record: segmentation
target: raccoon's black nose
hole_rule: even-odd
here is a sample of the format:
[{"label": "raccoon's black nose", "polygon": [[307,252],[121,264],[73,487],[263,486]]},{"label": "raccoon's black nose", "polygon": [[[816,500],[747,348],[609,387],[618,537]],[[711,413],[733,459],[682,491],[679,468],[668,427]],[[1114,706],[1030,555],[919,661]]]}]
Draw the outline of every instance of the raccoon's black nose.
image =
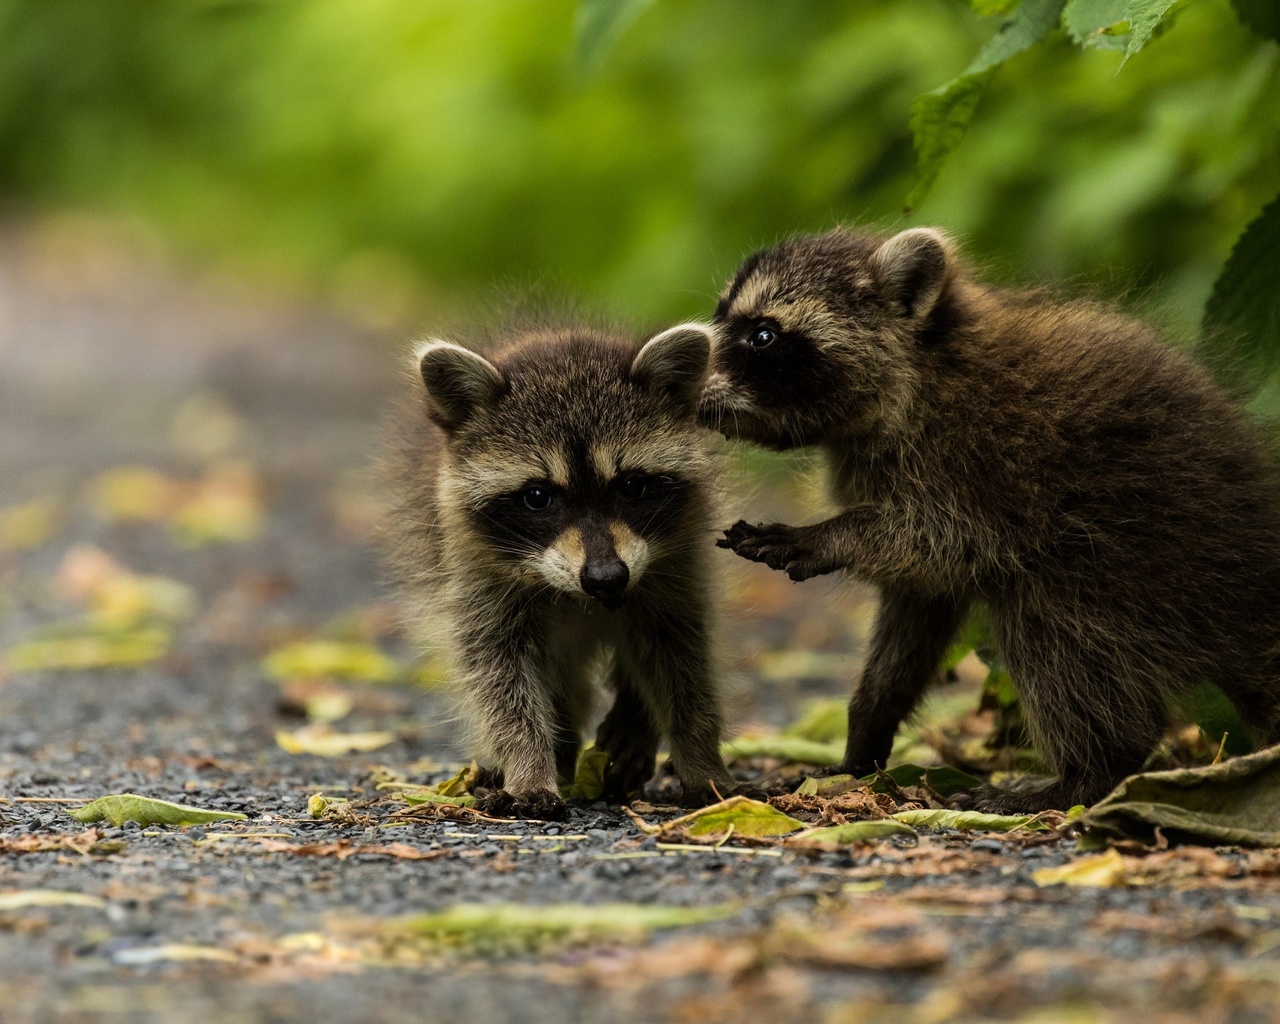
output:
[{"label": "raccoon's black nose", "polygon": [[601,600],[606,600],[619,597],[627,586],[629,579],[629,571],[625,563],[615,559],[598,564],[589,563],[580,570],[580,583],[584,592],[591,597]]}]

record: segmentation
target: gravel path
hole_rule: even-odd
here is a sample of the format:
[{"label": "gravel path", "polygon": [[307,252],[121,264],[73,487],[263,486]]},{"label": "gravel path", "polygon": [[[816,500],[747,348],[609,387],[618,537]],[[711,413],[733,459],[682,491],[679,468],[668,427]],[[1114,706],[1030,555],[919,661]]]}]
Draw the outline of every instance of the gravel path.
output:
[{"label": "gravel path", "polygon": [[[164,657],[136,669],[10,672],[0,676],[0,1019],[220,1021],[331,1020],[704,1020],[941,1021],[955,1019],[1277,1021],[1280,986],[1280,858],[1241,851],[1124,852],[1126,886],[1085,888],[1036,885],[1034,871],[1073,859],[1073,840],[946,834],[837,852],[661,850],[617,806],[576,806],[561,824],[421,820],[391,828],[404,809],[373,788],[379,765],[419,782],[442,779],[459,759],[444,697],[416,686],[357,687],[341,731],[390,730],[396,741],[375,751],[330,758],[285,754],[274,737],[303,723],[262,669],[262,655],[290,639],[336,628],[410,658],[389,621],[373,548],[370,461],[399,371],[395,345],[315,314],[253,301],[48,229],[0,232],[0,509],[48,498],[58,511],[48,538],[0,555],[0,651],[79,609],[58,587],[73,545],[94,545],[134,571],[180,580],[195,589],[199,606]],[[870,609],[862,593],[817,585],[797,589],[726,563],[736,601],[741,676],[732,704],[736,724],[791,721],[806,697],[844,693]],[[161,523],[112,522],[95,512],[86,484],[109,468],[141,464],[185,480],[201,477],[213,457],[242,459],[264,487],[265,525],[257,539],[186,548]],[[665,905],[717,909],[719,919],[660,931],[643,940],[520,938],[513,925],[447,950],[388,929],[388,921],[473,903]],[[181,828],[82,826],[66,813],[79,801],[122,791],[245,814],[249,820]],[[761,670],[769,651],[822,648],[826,669],[793,673]],[[312,820],[306,802],[316,791],[353,800],[347,820]],[[87,905],[23,906],[11,893],[77,892]]]}]

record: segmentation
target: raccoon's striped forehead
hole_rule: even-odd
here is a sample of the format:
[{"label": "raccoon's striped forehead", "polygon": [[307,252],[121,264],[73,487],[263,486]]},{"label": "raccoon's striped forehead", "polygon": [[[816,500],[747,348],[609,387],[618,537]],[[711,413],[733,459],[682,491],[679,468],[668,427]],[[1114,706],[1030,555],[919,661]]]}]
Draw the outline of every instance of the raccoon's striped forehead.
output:
[{"label": "raccoon's striped forehead", "polygon": [[451,475],[469,491],[469,502],[519,489],[531,481],[546,480],[568,490],[589,489],[628,472],[696,478],[705,472],[705,440],[691,415],[683,417],[665,400],[629,376],[637,346],[627,342],[572,335],[520,345],[493,360],[507,382],[506,392],[455,435],[450,447]]},{"label": "raccoon's striped forehead", "polygon": [[879,240],[837,229],[826,234],[790,240],[753,254],[744,260],[721,295],[713,318],[718,325],[761,319],[773,320],[785,333],[822,334],[855,302],[866,296],[875,286],[867,266]]}]

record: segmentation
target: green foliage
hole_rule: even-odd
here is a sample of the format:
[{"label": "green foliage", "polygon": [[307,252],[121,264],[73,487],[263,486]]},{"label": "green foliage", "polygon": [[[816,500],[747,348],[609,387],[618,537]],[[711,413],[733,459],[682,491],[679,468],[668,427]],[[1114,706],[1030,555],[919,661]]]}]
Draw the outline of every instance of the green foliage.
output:
[{"label": "green foliage", "polygon": [[594,70],[609,50],[632,24],[655,0],[582,0],[576,15],[576,28],[579,65],[585,71]]},{"label": "green foliage", "polygon": [[1250,224],[1236,243],[1213,289],[1205,308],[1204,327],[1211,357],[1225,373],[1245,377],[1255,388],[1280,371],[1280,211],[1280,196],[1276,196]]},{"label": "green foliage", "polygon": [[917,182],[903,203],[908,210],[915,209],[928,193],[946,157],[964,135],[978,104],[996,71],[1007,59],[1023,52],[1042,39],[1059,22],[1064,0],[1023,0],[1022,4],[983,47],[964,72],[942,86],[919,97],[911,107],[910,124],[918,160]]},{"label": "green foliage", "polygon": [[1270,39],[1280,41],[1280,6],[1273,0],[1232,0],[1232,4],[1241,20],[1257,33]]},{"label": "green foliage", "polygon": [[91,823],[107,820],[119,829],[127,821],[133,821],[145,826],[156,824],[187,826],[226,820],[246,820],[248,816],[239,812],[206,810],[127,793],[105,796],[69,813],[80,822]]}]

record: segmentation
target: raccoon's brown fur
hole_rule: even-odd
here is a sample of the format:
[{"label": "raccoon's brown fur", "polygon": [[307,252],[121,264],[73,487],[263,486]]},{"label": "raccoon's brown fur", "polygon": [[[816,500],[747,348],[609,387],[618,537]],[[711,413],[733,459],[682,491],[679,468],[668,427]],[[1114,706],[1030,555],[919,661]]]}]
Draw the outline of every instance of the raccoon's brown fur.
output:
[{"label": "raccoon's brown fur", "polygon": [[435,630],[445,640],[475,732],[481,764],[504,787],[482,804],[492,811],[540,817],[564,816],[556,781],[572,777],[597,671],[606,665],[615,702],[598,730],[597,744],[609,754],[606,795],[619,800],[652,776],[660,735],[668,739],[672,761],[691,802],[732,783],[720,757],[721,714],[714,670],[709,560],[712,466],[707,435],[694,413],[710,351],[704,331],[676,327],[642,346],[590,329],[535,330],[514,334],[490,359],[450,342],[428,341],[414,357],[418,400],[409,415],[396,466],[400,500],[392,518],[393,560],[417,626]]},{"label": "raccoon's brown fur", "polygon": [[817,445],[828,459],[830,491],[843,512],[812,526],[734,524],[721,544],[801,580],[842,569],[879,586],[882,601],[869,660],[849,707],[848,745],[841,770],[860,775],[886,762],[899,723],[913,711],[971,601],[987,602],[1038,748],[1057,773],[1056,781],[1018,791],[988,791],[981,803],[988,808],[1030,810],[1093,802],[1144,763],[1166,724],[1169,698],[1201,682],[1217,683],[1264,742],[1280,741],[1280,497],[1274,465],[1256,431],[1200,368],[1146,325],[1096,304],[986,286],[972,278],[943,234],[914,228],[889,238],[840,230],[783,243],[745,260],[715,309],[712,370],[701,401],[703,418],[727,434],[777,448]]}]

